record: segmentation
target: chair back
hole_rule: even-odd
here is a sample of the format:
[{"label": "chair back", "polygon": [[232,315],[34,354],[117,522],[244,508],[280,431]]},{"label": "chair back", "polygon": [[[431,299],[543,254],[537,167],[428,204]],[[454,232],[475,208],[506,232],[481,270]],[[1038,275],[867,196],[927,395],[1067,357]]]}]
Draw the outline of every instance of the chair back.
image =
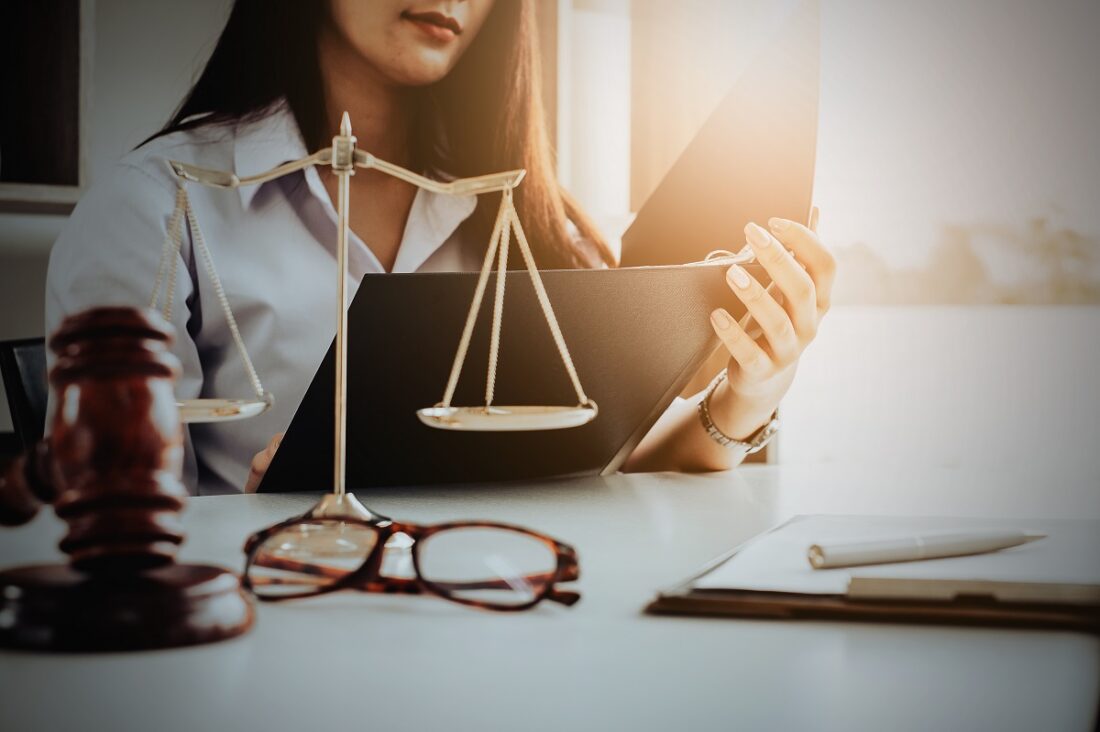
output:
[{"label": "chair back", "polygon": [[43,436],[47,405],[48,387],[46,368],[45,338],[35,338],[0,342],[0,376],[2,376],[16,437],[24,450],[34,446]]}]

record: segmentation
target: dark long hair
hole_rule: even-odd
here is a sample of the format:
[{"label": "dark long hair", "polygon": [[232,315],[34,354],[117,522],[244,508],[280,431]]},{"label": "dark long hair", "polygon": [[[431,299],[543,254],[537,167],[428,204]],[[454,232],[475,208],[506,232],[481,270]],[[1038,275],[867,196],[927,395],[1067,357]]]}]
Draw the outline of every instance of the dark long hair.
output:
[{"label": "dark long hair", "polygon": [[[540,267],[588,267],[614,263],[611,253],[593,224],[556,180],[541,98],[540,68],[533,0],[497,0],[479,34],[449,75],[437,83],[415,90],[419,112],[416,128],[410,131],[413,161],[424,170],[464,177],[524,167],[528,174],[516,192],[516,206]],[[317,45],[328,12],[327,3],[308,0],[237,0],[206,67],[171,120],[156,136],[207,125],[244,123],[265,116],[285,97],[310,150],[326,146],[334,131],[327,129]],[[499,197],[482,195],[474,215],[464,224],[463,234],[488,240]],[[578,228],[579,238],[569,231],[568,220]]]}]

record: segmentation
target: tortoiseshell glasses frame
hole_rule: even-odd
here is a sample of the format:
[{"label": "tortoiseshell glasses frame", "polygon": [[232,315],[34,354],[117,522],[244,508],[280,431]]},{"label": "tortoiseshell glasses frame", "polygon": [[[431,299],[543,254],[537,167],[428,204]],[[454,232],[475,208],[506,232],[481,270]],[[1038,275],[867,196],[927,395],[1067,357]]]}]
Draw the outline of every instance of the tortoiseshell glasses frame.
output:
[{"label": "tortoiseshell glasses frame", "polygon": [[[246,560],[242,581],[243,586],[259,599],[265,601],[279,601],[312,597],[343,590],[353,590],[375,593],[433,594],[456,603],[496,611],[516,611],[530,609],[545,599],[571,607],[581,598],[577,591],[557,588],[558,583],[579,579],[579,566],[576,552],[570,545],[553,538],[516,525],[487,521],[461,521],[424,525],[382,519],[371,521],[350,517],[315,518],[305,514],[266,528],[250,536],[244,546]],[[421,548],[425,540],[440,533],[461,529],[489,529],[518,534],[540,543],[555,555],[553,570],[527,574],[517,579],[531,591],[531,597],[519,603],[497,603],[458,594],[487,590],[511,590],[515,587],[507,578],[467,581],[438,581],[425,578],[421,571]],[[305,560],[268,555],[260,556],[260,550],[268,540],[299,525],[303,527],[331,525],[335,529],[350,526],[363,527],[375,533],[373,544],[361,564],[352,570],[325,564],[322,556]],[[396,577],[382,574],[383,558],[391,538],[404,533],[411,541],[410,551],[415,577]],[[257,591],[257,587],[284,584],[311,584],[308,590],[269,595]],[[290,582],[253,573],[257,567],[300,574]]]}]

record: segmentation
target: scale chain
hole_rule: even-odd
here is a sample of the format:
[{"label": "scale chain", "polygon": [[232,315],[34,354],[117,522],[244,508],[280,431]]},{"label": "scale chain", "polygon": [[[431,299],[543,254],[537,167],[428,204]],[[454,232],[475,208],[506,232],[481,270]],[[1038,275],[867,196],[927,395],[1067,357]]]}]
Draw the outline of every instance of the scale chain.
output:
[{"label": "scale chain", "polygon": [[[178,255],[181,245],[181,236],[180,232],[181,220],[184,210],[182,195],[182,189],[178,188],[175,200],[175,206],[166,233],[149,306],[154,309],[158,309],[158,302],[169,266],[169,261],[175,259],[174,254]],[[162,311],[166,319],[170,318],[171,301],[174,296],[174,288],[165,288],[165,301]],[[175,266],[172,270],[173,281],[175,274]]]},{"label": "scale chain", "polygon": [[473,299],[456,353],[441,405],[445,407],[450,406],[466,356],[476,320],[496,251],[502,236],[503,226],[505,222],[506,210],[503,204],[499,210],[476,286]]},{"label": "scale chain", "polygon": [[511,218],[514,222],[517,243],[524,260],[542,310],[581,406],[586,405],[590,402],[584,391],[559,325],[550,303],[521,224],[516,213],[513,203],[510,198],[508,202],[511,209]]},{"label": "scale chain", "polygon": [[486,407],[491,406],[495,387],[507,266],[507,250],[513,232],[533,285],[539,304],[580,405],[589,405],[590,401],[584,391],[529,246],[515,207],[511,189],[506,189],[502,195],[502,201],[479,276],[470,308],[441,405],[449,408],[465,360],[493,261],[498,258],[498,247],[502,247],[499,254],[486,388]]},{"label": "scale chain", "polygon": [[259,399],[267,398],[257,372],[246,349],[235,318],[231,309],[219,276],[214,266],[211,254],[205,242],[200,229],[189,198],[184,190],[183,197],[186,214],[194,246],[198,249],[203,259],[205,268],[214,288],[216,296],[222,308],[233,339],[246,370],[253,389]]},{"label": "scale chain", "polygon": [[[167,275],[167,280],[165,284],[166,292],[163,315],[170,323],[172,310],[174,306],[174,298],[178,268],[178,264],[181,258],[180,254],[182,247],[182,226],[186,214],[182,210],[171,233],[174,245]],[[180,206],[186,208],[186,194],[182,189],[177,196]]]},{"label": "scale chain", "polygon": [[[499,257],[493,314],[487,377],[486,382],[485,403],[486,407],[491,406],[495,390],[495,386],[502,322],[503,303],[505,294],[508,252],[511,242],[511,232],[514,219],[513,214],[514,209],[509,205],[505,209],[499,249]],[[502,194],[510,202],[512,198],[512,192],[510,188]]]}]

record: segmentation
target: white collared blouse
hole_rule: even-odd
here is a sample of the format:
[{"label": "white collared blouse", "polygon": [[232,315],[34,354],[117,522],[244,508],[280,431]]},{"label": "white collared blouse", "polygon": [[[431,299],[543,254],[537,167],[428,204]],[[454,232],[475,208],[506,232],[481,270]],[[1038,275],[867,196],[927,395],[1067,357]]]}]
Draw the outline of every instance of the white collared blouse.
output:
[{"label": "white collared blouse", "polygon": [[[334,335],[336,212],[317,172],[313,167],[265,184],[225,191],[188,183],[188,194],[248,350],[267,391],[275,396],[274,408],[254,419],[220,424],[190,425],[183,481],[193,494],[241,492],[254,454],[264,448],[273,435],[286,429]],[[258,122],[234,126],[202,127],[157,138],[122,158],[109,174],[83,197],[51,251],[47,282],[46,327],[52,333],[65,316],[96,305],[149,305],[178,183],[165,161],[172,159],[249,176],[308,154],[293,116],[284,103]],[[175,280],[175,352],[184,367],[177,386],[177,398],[253,396],[251,385],[210,282],[193,252],[186,228]],[[453,197],[417,190],[392,271],[475,271],[480,265],[486,242],[463,241],[457,230],[477,207],[474,196]],[[349,246],[349,300],[363,275],[385,271],[370,249],[353,232]]]}]

